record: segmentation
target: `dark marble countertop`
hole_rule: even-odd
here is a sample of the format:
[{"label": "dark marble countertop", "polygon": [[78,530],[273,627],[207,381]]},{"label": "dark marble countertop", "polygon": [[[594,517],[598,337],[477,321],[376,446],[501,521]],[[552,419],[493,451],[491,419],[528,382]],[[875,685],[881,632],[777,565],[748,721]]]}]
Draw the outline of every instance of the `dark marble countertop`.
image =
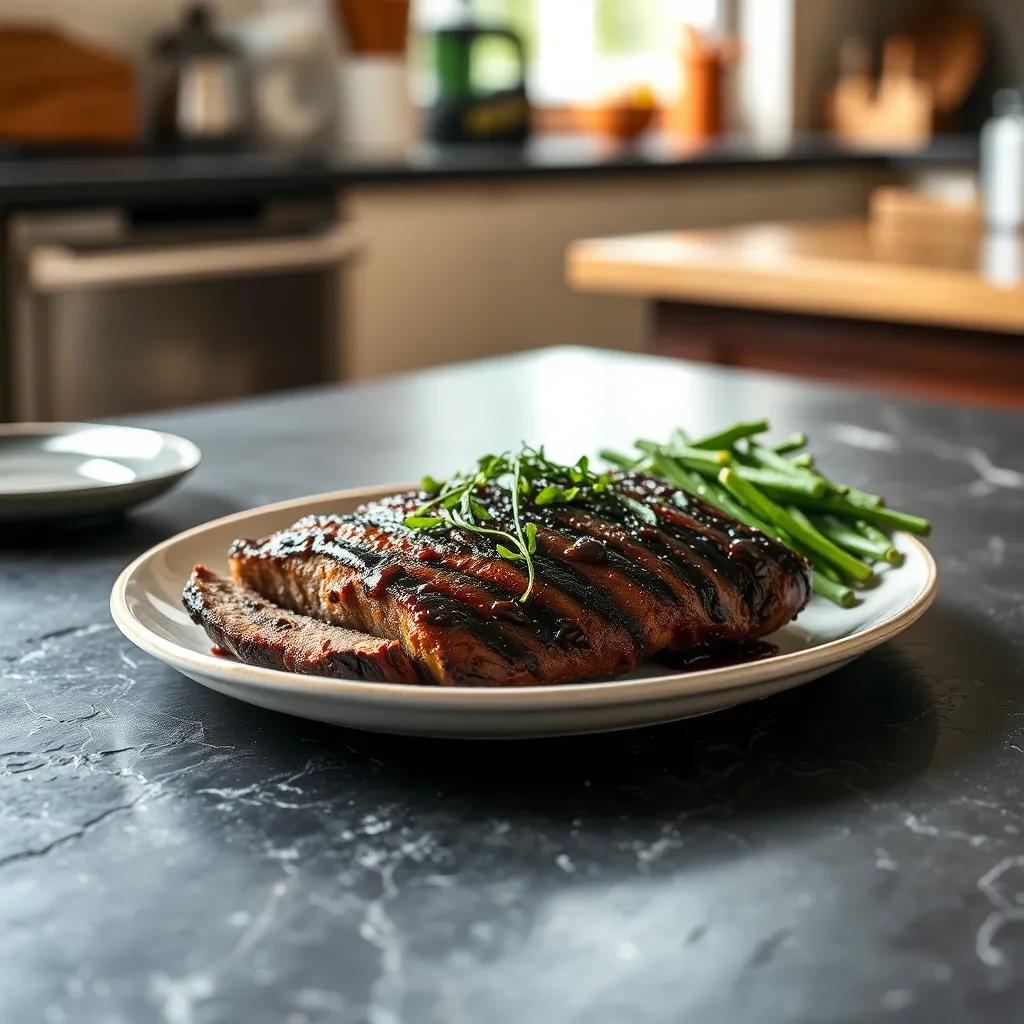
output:
[{"label": "dark marble countertop", "polygon": [[72,207],[76,205],[175,202],[329,192],[347,186],[455,180],[521,179],[565,175],[615,175],[780,167],[866,165],[903,166],[973,166],[977,159],[977,139],[972,136],[940,136],[922,150],[853,150],[819,137],[800,138],[777,146],[730,139],[701,148],[682,148],[657,135],[632,146],[612,146],[584,136],[542,136],[521,147],[440,147],[420,144],[401,157],[380,158],[352,153],[297,156],[267,153],[177,156],[139,152],[62,154],[58,149],[29,154],[0,150],[0,209]]},{"label": "dark marble countertop", "polygon": [[[170,1024],[586,1021],[860,1022],[1011,1021],[1024,1005],[1024,582],[1024,418],[1015,414],[908,402],[758,374],[562,349],[372,382],[148,417],[145,423],[181,432],[203,447],[204,463],[182,488],[107,529],[4,535],[0,557],[0,965],[0,1020],[15,1022],[166,1022]],[[525,438],[545,439],[559,455],[663,432],[676,421],[711,428],[741,413],[767,413],[780,430],[808,429],[823,466],[932,517],[943,586],[935,606],[909,632],[831,676],[763,702],[660,728],[588,738],[489,743],[414,740],[357,733],[269,713],[208,692],[137,650],[112,627],[106,603],[116,573],[141,550],[184,528],[239,508],[334,487],[409,479]]]}]

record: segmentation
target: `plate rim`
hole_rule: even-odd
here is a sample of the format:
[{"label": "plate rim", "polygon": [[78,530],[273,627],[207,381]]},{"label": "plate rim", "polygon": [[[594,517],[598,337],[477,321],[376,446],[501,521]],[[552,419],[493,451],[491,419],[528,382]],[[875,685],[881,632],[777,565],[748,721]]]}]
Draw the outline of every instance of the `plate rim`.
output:
[{"label": "plate rim", "polygon": [[451,687],[338,679],[257,667],[190,650],[153,632],[132,613],[127,602],[127,587],[141,566],[167,549],[197,535],[255,515],[262,515],[322,501],[349,499],[370,500],[416,486],[405,484],[348,488],[274,502],[213,519],[180,532],[155,545],[132,560],[117,577],[110,594],[110,613],[121,634],[142,650],[163,660],[182,672],[219,677],[226,671],[237,681],[275,692],[289,690],[367,703],[390,699],[404,704],[465,706],[468,711],[527,705],[554,708],[585,703],[588,696],[603,706],[633,701],[653,702],[680,696],[684,689],[704,693],[738,690],[854,658],[899,634],[919,619],[933,603],[938,590],[939,569],[928,548],[914,536],[900,532],[923,559],[928,574],[913,600],[865,630],[808,648],[757,661],[662,676],[652,679],[612,679],[587,682],[515,687]]},{"label": "plate rim", "polygon": [[91,429],[118,430],[155,435],[179,456],[181,462],[178,466],[123,482],[113,483],[96,482],[84,487],[52,487],[39,491],[7,491],[0,494],[0,501],[5,501],[58,496],[97,495],[177,479],[193,471],[202,461],[202,450],[192,441],[182,436],[153,428],[114,423],[82,421],[21,421],[12,423],[0,423],[0,437],[54,437],[77,430]]}]

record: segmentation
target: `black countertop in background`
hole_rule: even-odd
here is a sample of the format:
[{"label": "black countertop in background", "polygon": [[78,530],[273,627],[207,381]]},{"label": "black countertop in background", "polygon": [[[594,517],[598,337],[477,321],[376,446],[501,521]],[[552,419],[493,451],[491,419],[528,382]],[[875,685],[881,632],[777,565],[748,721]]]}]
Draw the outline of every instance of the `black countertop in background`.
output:
[{"label": "black countertop in background", "polygon": [[[104,531],[4,532],[0,545],[0,1013],[3,1021],[327,1024],[722,1022],[741,1024],[873,1022],[1008,1024],[1024,1006],[1024,638],[1024,466],[1021,415],[903,401],[763,375],[644,358],[558,350],[379,381],[147,417],[144,423],[187,434],[203,448],[203,465],[179,490]],[[527,742],[442,742],[360,734],[262,711],[205,690],[134,648],[111,624],[106,604],[115,575],[142,550],[185,528],[244,507],[336,487],[418,478],[525,439],[546,440],[559,456],[663,433],[679,419],[700,432],[740,413],[768,415],[781,433],[806,428],[825,469],[932,517],[942,588],[933,608],[905,634],[832,675],[785,694],[700,719],[623,734]]]},{"label": "black countertop in background", "polygon": [[347,155],[303,157],[257,153],[211,156],[179,156],[138,153],[61,155],[55,152],[27,155],[0,151],[0,209],[52,208],[111,203],[173,202],[228,197],[241,199],[269,195],[326,194],[349,185],[396,184],[430,181],[514,179],[561,175],[610,175],[810,166],[973,166],[977,157],[977,139],[967,136],[942,137],[921,151],[863,151],[844,149],[825,139],[803,139],[780,147],[730,140],[698,150],[679,150],[658,136],[631,147],[610,147],[587,137],[551,136],[536,139],[524,147],[417,147],[402,159],[384,159]]}]

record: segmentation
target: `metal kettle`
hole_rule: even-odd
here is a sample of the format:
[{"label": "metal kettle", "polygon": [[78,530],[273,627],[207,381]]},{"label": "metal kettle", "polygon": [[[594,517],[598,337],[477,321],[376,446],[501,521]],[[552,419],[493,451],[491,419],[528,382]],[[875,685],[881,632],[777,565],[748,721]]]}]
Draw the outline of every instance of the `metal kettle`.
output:
[{"label": "metal kettle", "polygon": [[156,81],[153,90],[155,97],[151,119],[151,138],[157,145],[194,150],[215,150],[235,147],[244,141],[248,124],[246,67],[240,48],[217,28],[210,8],[205,3],[195,3],[186,8],[182,21],[176,28],[157,37],[152,48],[153,71]]}]

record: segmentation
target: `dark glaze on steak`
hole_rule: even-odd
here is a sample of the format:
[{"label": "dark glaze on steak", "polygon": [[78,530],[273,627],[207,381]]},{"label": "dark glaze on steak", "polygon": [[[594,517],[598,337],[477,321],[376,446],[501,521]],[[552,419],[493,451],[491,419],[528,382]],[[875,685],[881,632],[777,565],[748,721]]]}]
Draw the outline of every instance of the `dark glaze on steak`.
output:
[{"label": "dark glaze on steak", "polygon": [[418,683],[419,674],[398,643],[320,622],[284,609],[264,599],[242,583],[221,577],[202,566],[196,566],[183,592],[183,603],[193,621],[202,626],[214,644],[249,664],[335,678],[374,679],[389,682]]},{"label": "dark glaze on steak", "polygon": [[[652,510],[658,524],[647,524],[608,494],[559,506],[531,507],[527,517],[538,525],[537,582],[530,601],[518,603],[527,581],[517,564],[498,557],[490,539],[462,531],[407,529],[402,519],[425,499],[422,494],[405,494],[371,503],[352,514],[309,517],[263,540],[237,540],[229,551],[232,575],[278,605],[325,622],[397,641],[425,679],[443,685],[537,685],[611,676],[627,671],[658,651],[744,644],[772,632],[793,618],[806,604],[810,591],[807,563],[779,543],[723,515],[696,498],[639,474],[619,476],[616,486]],[[498,528],[511,526],[506,491],[487,492],[487,506],[498,513]]]}]

